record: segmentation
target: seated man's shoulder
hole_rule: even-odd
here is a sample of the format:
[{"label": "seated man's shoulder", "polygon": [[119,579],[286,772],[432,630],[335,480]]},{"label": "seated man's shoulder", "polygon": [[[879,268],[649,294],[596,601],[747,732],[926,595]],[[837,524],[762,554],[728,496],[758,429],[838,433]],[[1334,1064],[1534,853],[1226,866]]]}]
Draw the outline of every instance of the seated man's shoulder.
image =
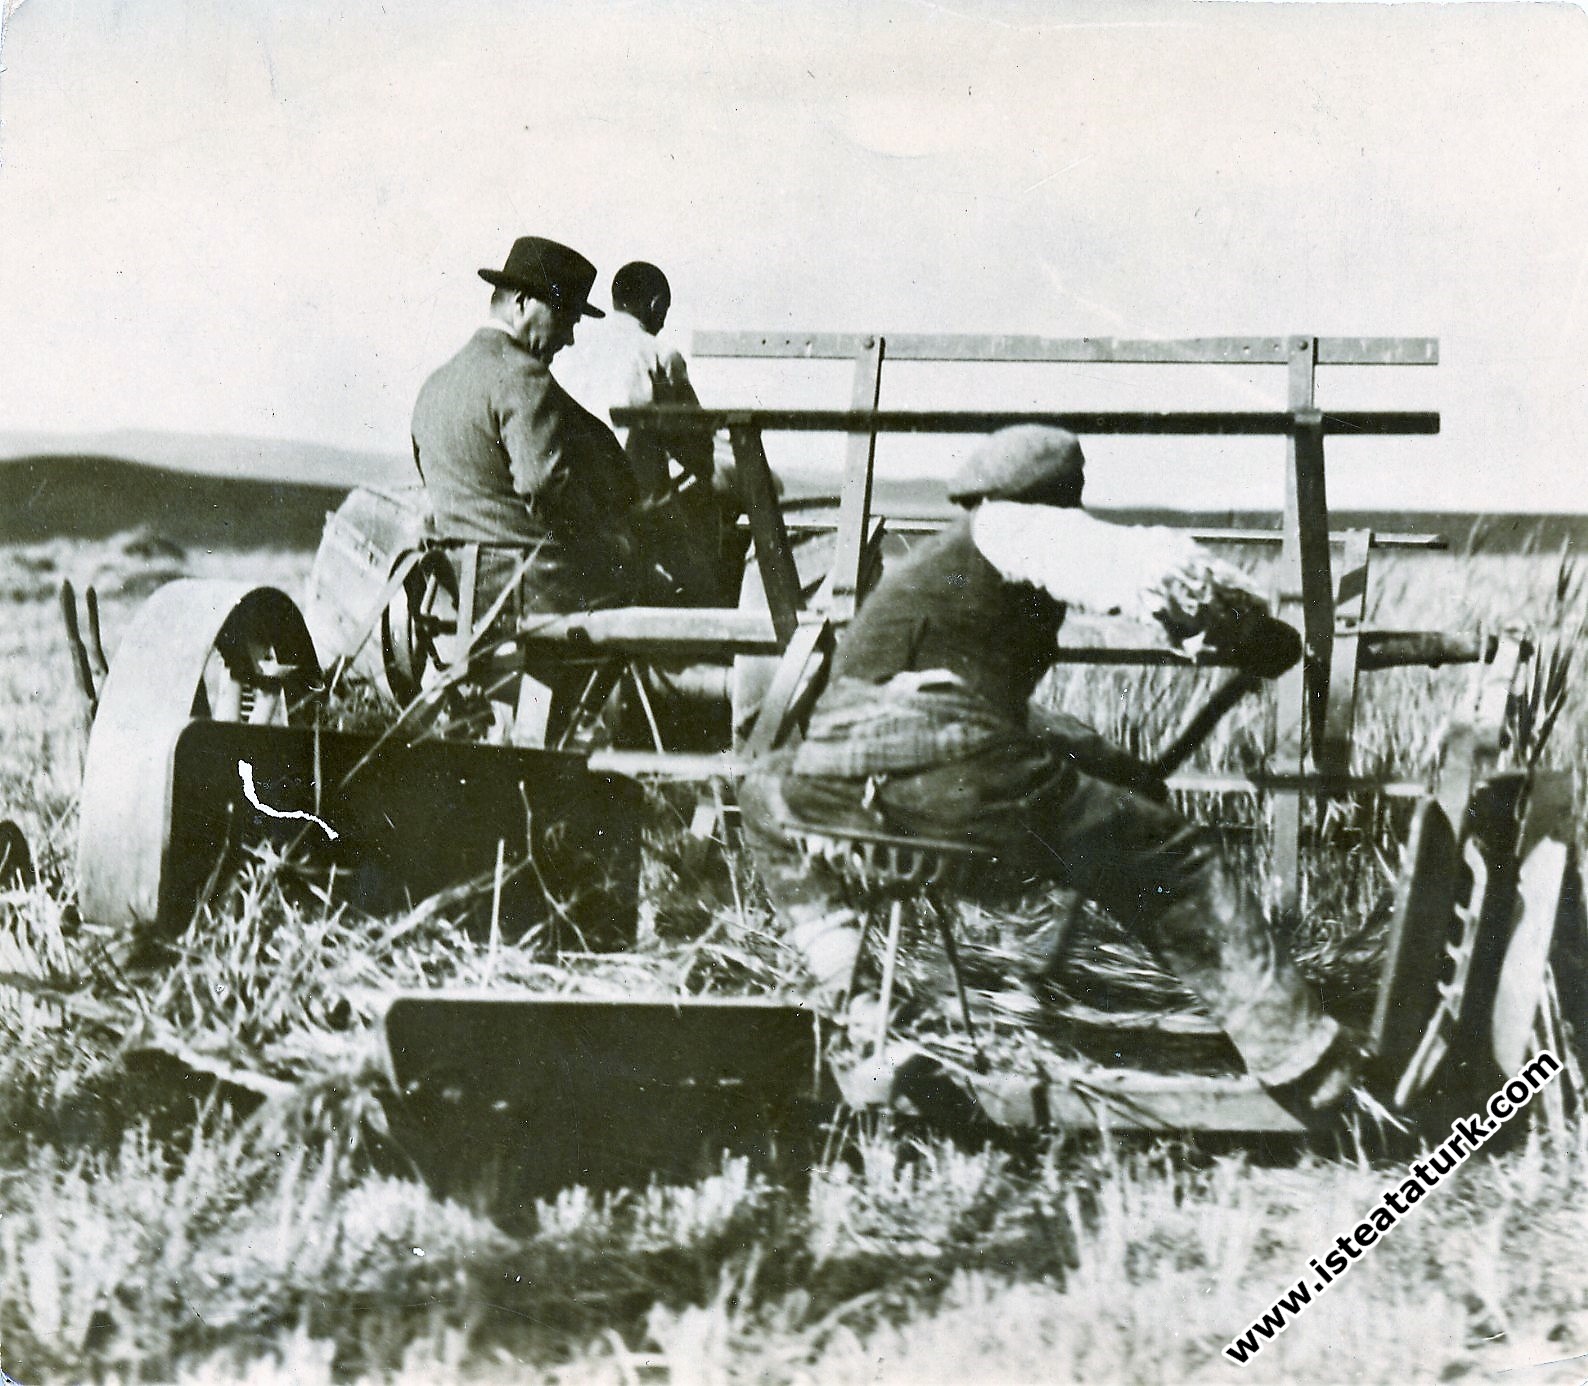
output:
[{"label": "seated man's shoulder", "polygon": [[472,336],[446,361],[433,372],[426,382],[427,386],[471,387],[505,379],[526,379],[546,375],[546,368],[526,352],[516,347],[505,334],[488,329],[481,329]]},{"label": "seated man's shoulder", "polygon": [[489,383],[492,389],[516,395],[537,398],[561,393],[547,365],[503,337],[500,343],[485,342],[476,358],[476,368],[481,379]]}]

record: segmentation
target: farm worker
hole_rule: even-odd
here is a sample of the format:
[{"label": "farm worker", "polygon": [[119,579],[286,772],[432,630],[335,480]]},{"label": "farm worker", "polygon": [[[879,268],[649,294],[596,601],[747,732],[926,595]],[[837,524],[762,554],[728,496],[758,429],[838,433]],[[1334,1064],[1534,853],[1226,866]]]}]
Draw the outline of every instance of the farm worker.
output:
[{"label": "farm worker", "polygon": [[[742,552],[727,553],[737,508],[731,462],[726,456],[719,467],[711,436],[694,429],[667,432],[651,427],[619,431],[644,506],[639,524],[648,555],[669,575],[672,600],[685,605],[731,605],[736,599]],[[611,280],[612,314],[585,335],[569,355],[567,380],[572,393],[598,411],[629,405],[700,405],[681,352],[660,339],[673,299],[665,272],[647,261],[623,264]]]},{"label": "farm worker", "polygon": [[1060,882],[1103,906],[1199,995],[1258,1079],[1304,1120],[1324,1122],[1351,1092],[1365,1059],[1354,1039],[1326,1014],[1212,834],[1177,814],[1158,793],[1124,786],[1135,760],[1074,725],[1050,735],[1028,703],[1054,658],[1066,609],[1156,618],[1174,643],[1197,642],[1270,679],[1295,664],[1302,646],[1294,629],[1272,617],[1248,580],[1175,530],[1106,524],[1081,510],[1085,460],[1076,437],[1060,429],[1030,425],[1005,429],[985,439],[954,476],[950,497],[968,511],[890,568],[842,637],[803,743],[765,758],[745,780],[740,802],[747,837],[780,920],[825,994],[835,997],[850,983],[860,944],[860,925],[829,866],[799,851],[797,824],[862,827],[976,845],[1022,873]]},{"label": "farm worker", "polygon": [[580,318],[605,316],[588,302],[597,270],[578,252],[551,240],[527,235],[515,241],[501,270],[480,269],[479,276],[493,287],[489,317],[460,350],[425,381],[413,410],[412,433],[415,460],[428,495],[440,538],[517,546],[522,551],[482,551],[476,611],[492,601],[530,549],[534,555],[520,585],[522,610],[571,611],[636,601],[645,586],[630,514],[638,498],[626,457],[611,430],[574,400],[550,374],[551,361],[571,341]]}]

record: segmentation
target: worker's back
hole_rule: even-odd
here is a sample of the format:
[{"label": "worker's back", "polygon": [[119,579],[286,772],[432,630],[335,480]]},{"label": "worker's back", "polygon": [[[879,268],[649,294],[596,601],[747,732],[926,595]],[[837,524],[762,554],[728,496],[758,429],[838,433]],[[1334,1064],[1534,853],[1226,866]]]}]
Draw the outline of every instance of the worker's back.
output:
[{"label": "worker's back", "polygon": [[943,669],[957,676],[966,688],[1023,726],[1027,701],[1052,660],[1065,608],[1032,585],[1008,583],[978,550],[971,536],[969,515],[916,546],[904,560],[893,564],[841,639],[833,664],[833,676],[879,684],[900,673]]}]

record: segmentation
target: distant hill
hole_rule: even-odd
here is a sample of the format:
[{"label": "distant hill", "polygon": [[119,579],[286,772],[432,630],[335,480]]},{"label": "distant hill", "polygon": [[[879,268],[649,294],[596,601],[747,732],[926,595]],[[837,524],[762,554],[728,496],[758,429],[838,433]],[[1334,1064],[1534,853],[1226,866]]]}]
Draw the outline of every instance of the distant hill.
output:
[{"label": "distant hill", "polygon": [[0,461],[0,543],[31,543],[61,536],[101,539],[128,530],[147,528],[183,546],[215,549],[314,548],[327,515],[347,494],[347,486],[323,486],[183,472],[109,456],[42,456]]},{"label": "distant hill", "polygon": [[413,477],[413,461],[404,456],[339,448],[301,441],[230,435],[193,435],[150,430],[123,430],[97,434],[66,434],[0,432],[0,466],[7,461],[58,458],[120,459],[187,473],[258,479],[304,485],[348,488],[360,484],[406,482]]},{"label": "distant hill", "polygon": [[[62,452],[55,437],[47,450],[32,454],[12,452],[27,435],[0,435],[0,544],[37,542],[57,536],[100,538],[144,527],[187,547],[312,549],[318,542],[325,518],[356,484],[406,484],[414,480],[411,466],[396,458],[273,440],[117,434],[129,444],[148,439],[147,450]],[[1588,515],[1402,511],[1335,511],[1332,527],[1444,534],[1455,548],[1494,551],[1588,549]],[[1215,528],[1275,529],[1280,519],[1272,512],[1117,508],[1098,512],[1121,521]],[[948,511],[939,488],[879,479],[876,506],[886,514],[941,515]],[[812,478],[790,476],[787,496],[796,501],[826,488]]]}]

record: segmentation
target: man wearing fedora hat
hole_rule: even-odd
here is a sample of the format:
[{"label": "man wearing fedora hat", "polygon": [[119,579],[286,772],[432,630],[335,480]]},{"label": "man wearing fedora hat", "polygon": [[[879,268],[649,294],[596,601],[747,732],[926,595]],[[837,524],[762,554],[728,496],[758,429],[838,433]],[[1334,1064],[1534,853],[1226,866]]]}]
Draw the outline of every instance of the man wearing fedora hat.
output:
[{"label": "man wearing fedora hat", "polygon": [[1350,1105],[1374,1106],[1358,1084],[1368,1059],[1355,1037],[1327,1016],[1214,835],[1176,813],[1142,764],[1077,723],[1063,725],[1030,700],[1057,655],[1057,637],[1068,608],[1156,621],[1174,645],[1208,647],[1263,678],[1277,676],[1301,657],[1298,633],[1273,617],[1248,580],[1175,530],[1107,524],[1080,509],[1085,465],[1078,440],[1063,430],[1028,424],[986,438],[956,475],[949,496],[969,512],[918,546],[887,573],[844,633],[802,743],[764,759],[748,776],[739,795],[745,831],[775,909],[820,987],[834,996],[850,985],[861,942],[861,922],[827,863],[801,852],[800,843],[825,825],[962,843],[990,855],[1024,876],[1058,881],[1100,905],[1155,952],[1206,1005],[1257,1078],[1309,1124],[1328,1125]]},{"label": "man wearing fedora hat", "polygon": [[550,374],[551,361],[572,339],[581,316],[605,316],[588,302],[597,271],[580,253],[546,238],[527,236],[516,239],[502,269],[478,271],[493,290],[488,321],[422,386],[411,418],[414,454],[441,538],[517,547],[520,553],[482,551],[480,583],[487,602],[525,561],[519,609],[542,611],[576,610],[634,601],[644,584],[630,517],[637,493],[623,451],[609,428],[575,401]]}]

